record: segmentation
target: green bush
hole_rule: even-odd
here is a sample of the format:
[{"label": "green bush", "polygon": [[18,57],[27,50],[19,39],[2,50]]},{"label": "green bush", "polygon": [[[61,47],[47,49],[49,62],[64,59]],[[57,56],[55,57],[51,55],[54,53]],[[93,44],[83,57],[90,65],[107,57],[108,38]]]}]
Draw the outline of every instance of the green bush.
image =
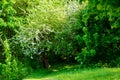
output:
[{"label": "green bush", "polygon": [[7,39],[5,40],[3,46],[4,44],[4,54],[6,58],[4,63],[0,64],[0,71],[1,69],[0,74],[0,79],[5,80],[20,80],[24,78],[28,73],[27,68],[23,67],[23,64],[22,64],[18,61],[11,55],[11,51],[9,47],[9,45]]},{"label": "green bush", "polygon": [[[93,0],[89,0],[85,3],[87,4],[86,6],[80,13],[79,20],[80,18],[79,24],[81,24],[81,28],[77,30],[80,32],[76,32],[77,37],[77,41],[76,43],[80,45],[78,46],[84,46],[80,48],[80,52],[78,52],[78,56],[76,58],[77,61],[87,66],[91,64],[95,64],[100,62],[104,64],[106,64],[106,63],[111,66],[115,66],[120,63],[118,63],[118,62],[120,47],[119,45],[120,41],[120,28],[119,26],[120,20],[119,16],[120,17],[119,13],[120,11],[119,5],[116,3],[120,0],[110,1],[105,0],[105,2],[96,0],[92,1]],[[114,64],[111,63],[115,62],[114,63]],[[82,40],[82,44],[81,42]]]},{"label": "green bush", "polygon": [[3,35],[2,39],[4,37],[10,38],[14,35],[15,35],[16,32],[14,31],[19,28],[19,19],[16,15],[15,17],[16,11],[13,7],[14,3],[14,1],[10,0],[9,1],[5,0],[1,0],[0,3],[0,33],[4,34]]},{"label": "green bush", "polygon": [[[34,62],[35,62],[34,60],[36,60],[36,64],[38,63],[38,66],[40,63],[41,61],[37,59],[43,57],[42,56],[42,54],[47,54],[51,61],[55,61],[51,58],[54,56],[62,55],[61,56],[59,56],[63,58],[67,56],[69,60],[69,56],[73,55],[74,54],[72,50],[72,41],[71,37],[72,37],[69,29],[70,27],[69,22],[71,21],[72,24],[72,20],[69,20],[70,17],[74,17],[72,16],[75,12],[75,11],[79,10],[79,6],[76,2],[72,1],[68,3],[66,1],[62,0],[58,1],[59,0],[51,1],[41,1],[37,0],[33,2],[31,1],[24,0],[22,4],[21,1],[20,1],[15,4],[20,4],[20,6],[25,3],[28,4],[27,7],[27,9],[25,6],[21,7],[23,11],[26,10],[27,10],[29,15],[26,15],[24,19],[26,20],[26,23],[22,22],[18,32],[15,36],[11,38],[11,42],[10,45],[13,51],[12,54],[22,61],[23,59],[24,61],[26,56],[31,61],[30,65],[35,64]],[[20,56],[24,56],[24,57],[20,57]],[[66,41],[70,40],[69,41],[69,42]],[[19,7],[14,7],[17,8]],[[19,12],[18,10],[17,12]],[[32,61],[33,60],[33,63]]]}]

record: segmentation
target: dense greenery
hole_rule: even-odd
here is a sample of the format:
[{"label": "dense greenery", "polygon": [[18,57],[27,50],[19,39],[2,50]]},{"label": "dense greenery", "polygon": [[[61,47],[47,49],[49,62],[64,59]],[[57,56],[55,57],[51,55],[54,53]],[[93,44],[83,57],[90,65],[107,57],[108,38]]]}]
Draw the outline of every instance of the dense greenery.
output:
[{"label": "dense greenery", "polygon": [[[120,45],[119,47],[120,41],[120,25],[119,27],[120,19],[120,14],[119,16],[120,8],[118,3],[116,3],[120,0],[111,1],[111,2],[106,0],[105,2],[96,0],[92,1],[88,1],[88,5],[86,7],[80,14],[79,20],[81,17],[81,23],[79,23],[83,26],[79,30],[83,31],[78,33],[80,34],[77,35],[78,39],[79,39],[84,42],[84,47],[81,48],[81,52],[80,52],[79,56],[76,57],[77,60],[83,62],[83,64],[88,64],[86,65],[97,63],[107,64],[107,66],[119,66],[120,56],[119,58]],[[81,46],[82,44],[78,45]],[[79,57],[84,56],[81,58]]]},{"label": "dense greenery", "polygon": [[29,67],[34,69],[41,68],[45,68],[49,69],[51,64],[51,66],[62,62],[79,63],[81,68],[84,67],[120,67],[120,53],[119,55],[120,49],[120,9],[119,0],[110,1],[106,0],[50,0],[1,0],[0,3],[0,78],[4,78],[6,80],[12,80],[21,79],[29,73],[27,71]]},{"label": "dense greenery", "polygon": [[0,78],[4,80],[17,80],[15,79],[20,80],[28,74],[29,73],[25,71],[27,71],[27,68],[24,68],[20,62],[15,59],[15,58],[11,56],[11,51],[9,47],[8,41],[6,39],[3,44],[4,46],[4,54],[6,58],[4,63],[2,64],[0,64],[0,66],[1,72],[0,70],[1,75]]}]

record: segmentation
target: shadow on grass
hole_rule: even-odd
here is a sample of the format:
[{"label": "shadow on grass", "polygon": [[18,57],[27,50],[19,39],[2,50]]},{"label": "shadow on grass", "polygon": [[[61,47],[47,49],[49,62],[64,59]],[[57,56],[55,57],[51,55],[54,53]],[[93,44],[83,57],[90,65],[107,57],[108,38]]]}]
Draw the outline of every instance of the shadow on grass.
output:
[{"label": "shadow on grass", "polygon": [[42,69],[34,70],[31,74],[26,77],[26,79],[32,79],[30,78],[34,79],[32,78],[37,79],[44,78],[48,76],[56,76],[62,73],[66,73],[77,70],[78,68],[79,70],[79,65],[75,65],[71,64],[67,65],[69,64],[63,64],[61,65],[62,64],[54,66],[53,66],[49,69]]},{"label": "shadow on grass", "polygon": [[39,77],[39,79],[44,77],[52,73],[53,73],[53,71],[44,69],[37,69],[39,70],[34,70],[31,74],[26,77],[26,78],[30,78],[28,79],[33,78],[38,79]]},{"label": "shadow on grass", "polygon": [[120,68],[86,68],[82,69],[78,66],[80,65],[66,64],[57,64],[59,65],[52,66],[49,70],[43,69],[41,69],[33,71],[33,73],[31,75],[27,76],[27,78],[23,80],[120,80]]}]

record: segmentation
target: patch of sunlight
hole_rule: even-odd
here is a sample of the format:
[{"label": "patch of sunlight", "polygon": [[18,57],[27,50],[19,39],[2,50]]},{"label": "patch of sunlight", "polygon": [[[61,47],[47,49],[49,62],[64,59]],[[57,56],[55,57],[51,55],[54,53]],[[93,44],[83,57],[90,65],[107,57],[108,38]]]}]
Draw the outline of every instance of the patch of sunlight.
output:
[{"label": "patch of sunlight", "polygon": [[25,80],[55,80],[52,78],[43,78],[39,79],[33,78],[35,79],[22,79]]},{"label": "patch of sunlight", "polygon": [[73,67],[68,65],[67,65],[63,68],[67,68],[68,69]]},{"label": "patch of sunlight", "polygon": [[22,79],[25,80],[42,80],[40,79]]},{"label": "patch of sunlight", "polygon": [[110,68],[109,67],[108,71],[113,72],[120,72],[120,68],[112,68],[114,69]]},{"label": "patch of sunlight", "polygon": [[51,70],[54,72],[55,72],[59,71],[56,69]]}]

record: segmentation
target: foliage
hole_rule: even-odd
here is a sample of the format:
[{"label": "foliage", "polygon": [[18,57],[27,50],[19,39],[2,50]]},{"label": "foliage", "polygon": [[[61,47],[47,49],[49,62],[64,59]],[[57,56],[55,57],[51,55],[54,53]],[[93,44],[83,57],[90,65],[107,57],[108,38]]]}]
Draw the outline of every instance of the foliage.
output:
[{"label": "foliage", "polygon": [[[9,59],[6,63],[6,60],[4,65],[8,65],[8,62],[15,64],[16,65],[9,65],[10,67],[15,66],[13,67],[17,67],[19,61],[23,64],[32,66],[32,67],[36,68],[41,66],[41,64],[45,54],[48,58],[50,63],[56,63],[64,61],[69,61],[76,62],[76,61],[80,63],[82,67],[97,66],[119,66],[120,56],[119,52],[120,50],[120,26],[119,28],[120,22],[120,15],[119,0],[110,1],[106,0],[103,3],[103,0],[1,0],[0,3],[0,40],[4,40],[0,42],[0,53],[2,53],[7,48],[2,45],[3,41],[7,38],[10,43],[9,44],[10,48],[8,49],[12,50],[4,53],[9,53],[9,56],[0,54],[1,60],[0,60],[3,64],[4,62],[4,56]],[[8,66],[2,66],[6,68]],[[14,57],[14,59],[11,58]]]},{"label": "foliage", "polygon": [[8,0],[1,0],[0,3],[0,33],[4,34],[2,35],[9,38],[10,38],[15,34],[15,30],[18,29],[19,21],[17,20],[19,20],[15,15],[16,12],[14,8],[13,7],[14,1],[12,0],[6,1]]},{"label": "foliage", "polygon": [[20,63],[18,63],[18,61],[14,58],[12,57],[10,48],[9,47],[8,40],[7,39],[5,40],[3,46],[4,44],[4,54],[6,58],[4,63],[0,64],[1,67],[0,68],[1,68],[0,75],[1,76],[0,79],[7,80],[17,80],[15,79],[20,80],[28,74],[27,71],[27,69],[23,67],[24,66]]},{"label": "foliage", "polygon": [[[79,6],[77,2],[72,2],[74,1],[69,2],[69,5],[66,1],[62,0],[58,1],[59,0],[51,1],[39,1],[39,0],[34,2],[30,1],[24,0],[22,4],[21,1],[20,1],[15,4],[21,4],[20,6],[24,4],[27,4],[27,7],[21,7],[23,11],[27,11],[29,15],[23,15],[26,22],[22,21],[19,30],[15,36],[11,38],[11,42],[10,45],[13,51],[13,55],[20,59],[22,62],[24,60],[26,56],[31,60],[35,62],[34,60],[36,60],[36,63],[37,61],[39,66],[40,66],[39,64],[41,61],[40,57],[41,58],[43,54],[47,54],[51,59],[51,63],[53,61],[53,57],[56,56],[60,55],[63,57],[67,55],[68,57],[71,56],[72,46],[71,40],[68,42],[67,43],[68,38],[66,37],[70,36],[69,31],[66,30],[69,29],[68,25],[70,21],[71,20],[67,21],[69,17],[79,10]],[[16,6],[15,9],[18,8],[16,9],[20,8]],[[64,50],[61,49],[63,49],[62,47],[64,46]],[[25,57],[20,57],[20,56],[24,56]],[[19,12],[18,9],[17,12]],[[74,11],[74,12],[71,11],[75,10]],[[31,63],[30,63],[31,65],[33,64]],[[59,44],[60,43],[62,44]]]},{"label": "foliage", "polygon": [[[120,55],[119,56],[120,46],[119,47],[120,39],[120,29],[119,25],[120,21],[119,16],[120,18],[119,12],[120,14],[120,9],[118,4],[119,0],[111,1],[105,0],[104,2],[99,0],[88,0],[87,3],[86,7],[80,12],[80,16],[79,17],[81,26],[79,34],[76,35],[79,36],[78,40],[80,40],[76,43],[78,43],[78,45],[81,40],[84,44],[84,46],[79,50],[81,50],[76,58],[76,60],[85,66],[86,65],[95,64],[101,62],[103,64],[107,63],[107,65],[112,66],[118,66],[116,65],[120,63],[117,62],[117,58],[118,60]],[[111,63],[116,62],[113,64]],[[82,43],[80,44],[81,46],[82,44]]]},{"label": "foliage", "polygon": [[2,55],[3,49],[3,45],[2,45],[4,40],[7,38],[11,38],[12,37],[16,34],[16,29],[17,31],[19,27],[19,23],[21,20],[18,16],[14,15],[16,14],[16,11],[13,7],[13,6],[15,2],[15,0],[1,0],[0,3],[0,53],[1,61],[0,59],[1,62],[4,61],[4,56]]},{"label": "foliage", "polygon": [[13,6],[15,4],[15,0],[1,0],[0,3],[0,59],[1,57],[0,64],[0,79],[7,80],[20,80],[28,74],[27,72],[27,68],[24,67],[22,63],[18,61],[18,59],[14,56],[12,55],[8,42],[9,41],[8,38],[10,39],[15,35],[17,30],[18,30],[20,25],[19,25],[21,21],[21,18],[17,15],[16,11]]}]

